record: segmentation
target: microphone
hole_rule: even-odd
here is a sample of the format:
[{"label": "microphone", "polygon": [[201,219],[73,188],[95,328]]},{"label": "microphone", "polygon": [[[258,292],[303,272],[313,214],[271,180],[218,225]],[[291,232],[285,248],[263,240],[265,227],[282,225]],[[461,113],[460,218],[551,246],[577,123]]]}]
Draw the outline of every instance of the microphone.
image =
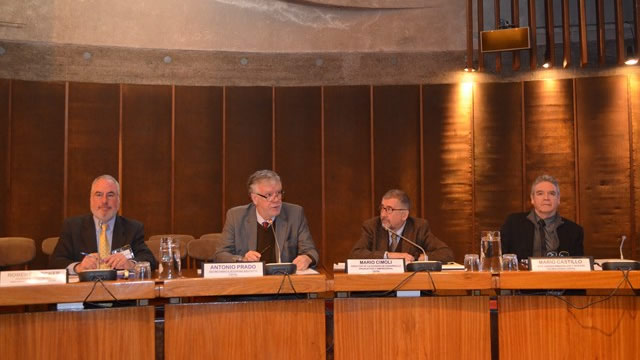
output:
[{"label": "microphone", "polygon": [[[423,247],[419,245],[415,242],[400,234],[396,234],[402,239],[421,250],[424,256],[425,261],[414,261],[406,265],[407,271],[442,271],[442,263],[438,261],[428,261],[428,257]],[[393,231],[384,225],[381,226],[387,231],[390,235]]]},{"label": "microphone", "polygon": [[284,263],[281,262],[281,248],[279,244],[273,224],[273,219],[269,219],[268,222],[274,236],[274,241],[276,245],[277,255],[277,263],[273,263],[265,264],[265,272],[267,275],[284,274],[295,274],[297,269],[297,265],[290,262]]},{"label": "microphone", "polygon": [[604,270],[640,270],[640,262],[634,260],[630,260],[624,259],[623,251],[622,250],[624,242],[626,239],[626,235],[621,235],[621,243],[619,247],[620,259],[602,259],[598,261],[603,271]]}]

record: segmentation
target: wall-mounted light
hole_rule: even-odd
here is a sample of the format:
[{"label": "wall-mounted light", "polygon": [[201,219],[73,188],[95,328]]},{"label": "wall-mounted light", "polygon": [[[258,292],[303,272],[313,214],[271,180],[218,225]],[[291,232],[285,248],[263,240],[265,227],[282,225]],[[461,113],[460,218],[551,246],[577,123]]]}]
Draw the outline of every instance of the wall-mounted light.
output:
[{"label": "wall-mounted light", "polygon": [[544,69],[548,69],[552,67],[553,65],[550,56],[550,52],[546,49],[544,55],[544,62],[542,66]]}]

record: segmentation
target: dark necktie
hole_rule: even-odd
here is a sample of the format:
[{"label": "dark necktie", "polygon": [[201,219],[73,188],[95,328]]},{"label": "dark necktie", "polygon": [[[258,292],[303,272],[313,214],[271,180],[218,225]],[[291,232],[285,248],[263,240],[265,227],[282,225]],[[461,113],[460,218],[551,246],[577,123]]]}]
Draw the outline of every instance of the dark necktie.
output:
[{"label": "dark necktie", "polygon": [[546,225],[544,220],[540,219],[538,222],[540,236],[541,254],[543,256],[545,256],[547,251],[546,246],[546,236],[545,227]]},{"label": "dark necktie", "polygon": [[395,232],[391,232],[391,244],[390,248],[392,252],[395,251],[398,243],[398,236]]},{"label": "dark necktie", "polygon": [[268,228],[270,224],[270,223],[266,221],[262,223],[262,225],[264,229],[268,229]]}]

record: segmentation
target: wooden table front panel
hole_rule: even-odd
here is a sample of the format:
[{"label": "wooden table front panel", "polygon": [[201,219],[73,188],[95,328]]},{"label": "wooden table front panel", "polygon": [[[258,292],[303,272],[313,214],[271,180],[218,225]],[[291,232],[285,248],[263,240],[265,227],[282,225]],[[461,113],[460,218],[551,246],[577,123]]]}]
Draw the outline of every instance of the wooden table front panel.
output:
[{"label": "wooden table front panel", "polygon": [[452,296],[448,297],[383,298],[347,298],[334,300],[334,343],[335,359],[489,359],[491,355],[490,351],[490,325],[488,296]]},{"label": "wooden table front panel", "polygon": [[325,309],[324,300],[315,300],[262,301],[173,305],[165,305],[165,358],[170,359],[305,359],[326,359],[325,320]]},{"label": "wooden table front panel", "polygon": [[108,309],[73,311],[22,313],[0,315],[0,358],[5,359],[89,359],[93,360],[130,359],[155,359],[154,310],[151,306]]},{"label": "wooden table front panel", "polygon": [[[631,296],[616,296],[582,310],[574,309],[557,298],[549,296],[503,296],[498,299],[499,319],[500,359],[637,359],[640,352],[640,298]],[[565,298],[573,304],[581,306],[603,298],[602,296],[569,296]]]}]

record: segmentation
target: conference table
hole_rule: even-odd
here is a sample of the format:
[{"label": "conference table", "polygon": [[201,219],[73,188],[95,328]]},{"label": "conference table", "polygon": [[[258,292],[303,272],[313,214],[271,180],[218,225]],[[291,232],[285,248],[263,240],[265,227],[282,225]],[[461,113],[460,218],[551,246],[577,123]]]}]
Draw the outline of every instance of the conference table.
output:
[{"label": "conference table", "polygon": [[[444,271],[433,273],[359,274],[334,273],[333,288],[339,296],[334,299],[334,359],[399,359],[403,358],[420,359],[489,359],[491,354],[489,295],[482,292],[494,289],[491,273],[485,272]],[[405,291],[412,295],[418,295],[423,290],[432,296],[401,297]]]},{"label": "conference table", "polygon": [[[632,289],[640,289],[640,271],[632,271],[625,273],[621,271],[561,272],[519,272],[501,272],[495,285],[503,292],[515,291],[524,293],[512,295],[502,295],[498,297],[499,324],[498,329],[499,349],[500,358],[505,359],[636,359],[640,357],[640,299]],[[558,290],[584,290],[585,294],[560,296]]]},{"label": "conference table", "polygon": [[[190,277],[164,281],[160,287],[159,296],[163,298],[219,297],[213,301],[164,305],[164,350],[166,359],[260,359],[264,358],[285,359],[326,359],[325,316],[325,300],[318,298],[311,298],[307,295],[327,292],[326,276],[322,274],[312,275],[279,275],[245,278],[206,278]],[[290,297],[281,301],[279,294]]]},{"label": "conference table", "polygon": [[[445,358],[502,359],[576,358],[594,359],[636,358],[640,351],[640,298],[636,289],[640,289],[640,271],[544,272],[504,272],[500,273],[452,271],[417,273],[355,275],[338,272],[334,274],[323,272],[314,275],[270,276],[251,278],[214,278],[187,277],[170,280],[136,281],[128,280],[50,285],[0,287],[0,357],[9,359],[76,358],[104,359],[121,358],[151,359],[164,355],[166,359],[187,358],[228,359],[232,358],[325,359],[332,343],[334,359],[396,358],[437,359]],[[138,306],[62,311],[33,311],[23,305],[93,302],[110,302],[114,298],[131,301]],[[561,295],[557,290],[587,290],[581,295]],[[164,332],[157,338],[157,321],[164,321]],[[324,334],[332,330],[332,342]],[[22,305],[22,310],[11,310]],[[333,319],[329,315],[333,306]],[[157,345],[163,353],[156,352]]]},{"label": "conference table", "polygon": [[[154,340],[155,333],[154,326],[155,314],[153,306],[131,306],[126,307],[69,311],[31,311],[0,314],[0,358],[8,359],[155,359]],[[0,307],[34,304],[81,303],[85,300],[93,303],[113,301],[113,297],[122,300],[152,299],[157,297],[155,281],[106,281],[102,283],[79,283],[0,287]]]}]

